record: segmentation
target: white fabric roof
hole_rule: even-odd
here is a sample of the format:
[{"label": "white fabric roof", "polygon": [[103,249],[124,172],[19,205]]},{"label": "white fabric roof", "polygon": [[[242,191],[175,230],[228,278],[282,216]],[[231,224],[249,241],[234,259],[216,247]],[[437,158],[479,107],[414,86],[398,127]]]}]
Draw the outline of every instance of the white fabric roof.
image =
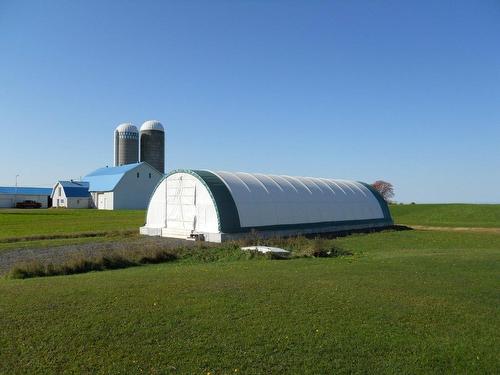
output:
[{"label": "white fabric roof", "polygon": [[362,183],[353,181],[333,179],[308,177],[296,177],[281,175],[269,175],[253,173],[215,171],[208,171],[219,177],[228,188],[234,200],[238,211],[241,227],[252,227],[276,225],[299,224],[339,221],[381,219],[385,217],[379,202],[372,192]]}]

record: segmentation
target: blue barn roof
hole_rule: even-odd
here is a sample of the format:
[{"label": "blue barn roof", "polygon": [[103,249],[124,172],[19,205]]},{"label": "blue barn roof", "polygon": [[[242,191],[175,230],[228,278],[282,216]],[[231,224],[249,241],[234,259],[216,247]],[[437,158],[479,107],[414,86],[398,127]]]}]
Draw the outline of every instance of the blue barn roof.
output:
[{"label": "blue barn roof", "polygon": [[79,197],[86,198],[90,196],[89,189],[89,183],[84,181],[57,181],[61,185],[65,193],[66,197]]},{"label": "blue barn roof", "polygon": [[90,184],[89,191],[113,191],[120,181],[125,174],[130,171],[145,163],[143,161],[138,163],[129,164],[116,167],[108,167],[100,168],[92,172],[82,179]]},{"label": "blue barn roof", "polygon": [[9,194],[16,195],[14,194],[25,195],[45,195],[50,196],[52,191],[52,188],[29,187],[0,187],[0,194]]}]

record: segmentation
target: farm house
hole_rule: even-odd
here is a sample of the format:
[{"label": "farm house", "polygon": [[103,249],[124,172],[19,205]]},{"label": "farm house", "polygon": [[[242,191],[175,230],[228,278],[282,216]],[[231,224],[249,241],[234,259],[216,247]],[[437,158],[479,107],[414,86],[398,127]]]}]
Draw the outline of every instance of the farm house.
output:
[{"label": "farm house", "polygon": [[321,178],[297,177],[243,173],[215,172],[204,170],[177,170],[164,177],[155,190],[149,203],[146,225],[139,230],[144,235],[184,238],[201,237],[207,241],[218,242],[243,236],[255,230],[261,237],[298,235],[385,227],[393,224],[387,204],[379,194],[370,186],[361,182]]},{"label": "farm house", "polygon": [[88,208],[92,207],[92,202],[90,196],[88,182],[80,181],[58,181],[52,191],[52,206],[62,208]]},{"label": "farm house", "polygon": [[155,187],[164,175],[145,162],[140,162],[114,167],[105,167],[96,170],[84,177],[83,180],[89,183],[89,188],[94,208],[112,210],[119,209],[143,209],[147,208],[150,197]]}]

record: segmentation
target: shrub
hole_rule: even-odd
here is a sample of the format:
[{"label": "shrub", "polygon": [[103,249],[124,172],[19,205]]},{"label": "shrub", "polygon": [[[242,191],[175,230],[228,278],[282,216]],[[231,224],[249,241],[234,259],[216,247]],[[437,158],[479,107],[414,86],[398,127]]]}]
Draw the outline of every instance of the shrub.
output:
[{"label": "shrub", "polygon": [[172,261],[177,259],[176,255],[170,252],[164,251],[156,251],[158,252],[153,252],[150,254],[143,255],[138,259],[139,263],[144,264],[154,264]]},{"label": "shrub", "polygon": [[21,279],[34,277],[45,276],[45,267],[41,262],[37,261],[33,261],[29,262],[23,262],[16,265],[10,270],[9,276],[12,278]]},{"label": "shrub", "polygon": [[38,261],[26,262],[20,263],[14,266],[9,272],[8,277],[17,279],[21,279],[33,277],[62,275],[66,275],[106,270],[118,269],[148,264],[158,263],[171,261],[178,258],[174,253],[165,250],[157,249],[146,249],[142,251],[136,250],[127,254],[124,250],[113,251],[104,255],[86,256],[83,254],[78,254],[74,256],[62,263],[56,264],[52,263],[44,264]]}]

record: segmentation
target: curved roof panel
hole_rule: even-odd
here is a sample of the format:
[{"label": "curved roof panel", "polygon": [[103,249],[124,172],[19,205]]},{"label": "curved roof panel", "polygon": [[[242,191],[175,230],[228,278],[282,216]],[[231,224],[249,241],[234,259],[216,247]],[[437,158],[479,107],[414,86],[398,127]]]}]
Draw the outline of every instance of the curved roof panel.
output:
[{"label": "curved roof panel", "polygon": [[181,170],[171,172],[170,175],[179,172],[192,174],[201,179],[211,192],[220,218],[220,231],[228,233],[252,229],[266,229],[317,224],[329,224],[356,222],[377,222],[389,225],[392,221],[387,205],[381,196],[368,185],[361,182],[311,177],[298,177],[252,173],[199,170]]},{"label": "curved roof panel", "polygon": [[238,213],[241,227],[252,227],[344,221],[384,219],[390,219],[383,207],[386,204],[363,183],[353,181],[310,177],[301,177],[244,173],[242,172],[210,171],[224,183],[229,191],[235,203]]}]

